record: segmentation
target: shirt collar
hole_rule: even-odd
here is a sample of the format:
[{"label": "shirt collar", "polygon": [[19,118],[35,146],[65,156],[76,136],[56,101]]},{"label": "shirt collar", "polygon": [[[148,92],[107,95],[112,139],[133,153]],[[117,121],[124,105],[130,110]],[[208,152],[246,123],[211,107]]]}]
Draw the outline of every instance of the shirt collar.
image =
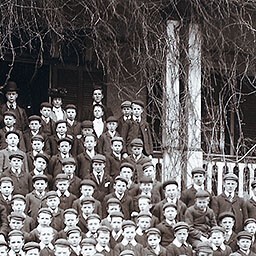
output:
[{"label": "shirt collar", "polygon": [[130,243],[132,246],[136,246],[137,244],[136,240],[134,239],[130,242],[129,242],[124,238],[121,242],[122,245],[126,246]]},{"label": "shirt collar", "polygon": [[223,252],[226,248],[226,247],[223,242],[220,246],[221,247],[218,247],[213,244],[212,245],[213,250],[216,251],[220,248]]},{"label": "shirt collar", "polygon": [[110,248],[108,246],[104,247],[103,247],[99,244],[96,245],[96,250],[99,252],[101,252],[105,250],[105,251],[110,252]]},{"label": "shirt collar", "polygon": [[63,194],[58,190],[57,189],[57,194],[59,197],[63,195],[67,197],[71,196],[70,195],[70,193],[67,189]]},{"label": "shirt collar", "polygon": [[[39,245],[41,250],[45,248],[46,246],[44,243],[40,242]],[[54,250],[54,247],[51,243],[47,245],[47,248],[51,249],[49,250]]]},{"label": "shirt collar", "polygon": [[[224,191],[224,193],[228,198],[229,196],[231,194],[226,191]],[[235,195],[235,192],[232,192],[231,195],[233,199]]]},{"label": "shirt collar", "polygon": [[196,185],[198,184],[193,184],[193,186],[197,191],[200,190],[204,190],[204,185],[203,184],[200,186]]},{"label": "shirt collar", "polygon": [[16,174],[16,173],[21,174],[21,169],[15,170],[12,168],[11,167],[11,171]]},{"label": "shirt collar", "polygon": [[[182,243],[181,243],[176,239],[178,238],[175,238],[172,243],[178,247],[179,249],[182,245]],[[187,242],[185,242],[184,245],[188,246]]]},{"label": "shirt collar", "polygon": [[141,228],[139,226],[136,231],[136,234],[140,235],[138,236],[143,236],[143,232]]},{"label": "shirt collar", "polygon": [[12,107],[10,106],[12,105],[15,110],[17,106],[17,103],[15,102],[11,103],[7,101],[6,103],[8,108]]}]

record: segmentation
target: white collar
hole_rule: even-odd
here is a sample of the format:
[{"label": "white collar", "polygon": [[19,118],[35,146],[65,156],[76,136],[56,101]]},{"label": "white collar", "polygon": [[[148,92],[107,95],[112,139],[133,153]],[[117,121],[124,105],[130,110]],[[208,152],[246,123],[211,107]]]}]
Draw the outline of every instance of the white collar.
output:
[{"label": "white collar", "polygon": [[128,242],[125,238],[121,241],[121,244],[125,246],[129,244],[129,243],[133,246],[136,246],[137,244],[136,240],[134,239],[130,242]]},{"label": "white collar", "polygon": [[39,153],[43,153],[43,150],[42,150],[39,152],[38,152],[34,150],[32,150],[32,154],[34,157]]},{"label": "white collar", "polygon": [[36,169],[33,170],[34,175],[43,175],[44,173],[44,171],[40,172]]},{"label": "white collar", "polygon": [[111,233],[113,238],[116,238],[116,241],[122,234],[122,230],[119,230],[116,234],[115,230],[111,230],[113,231]]},{"label": "white collar", "polygon": [[[181,244],[177,239],[178,238],[175,238],[172,243],[179,248],[182,246],[182,242]],[[187,242],[185,242],[184,245],[188,246]]]},{"label": "white collar", "polygon": [[[51,249],[49,250],[54,250],[54,247],[52,243],[49,243],[47,246],[47,248]],[[41,250],[45,248],[46,246],[44,243],[40,242],[39,245]]]},{"label": "white collar", "polygon": [[118,200],[121,201],[121,200],[124,196],[124,192],[122,195],[120,195],[115,192],[114,192]]},{"label": "white collar", "polygon": [[167,197],[167,199],[166,197],[167,202],[172,202],[170,203],[176,204],[177,202],[177,198],[171,199]]},{"label": "white collar", "polygon": [[[229,196],[231,194],[226,191],[224,191],[224,193],[228,198]],[[235,192],[232,192],[231,195],[233,199],[235,195]]]},{"label": "white collar", "polygon": [[50,117],[45,117],[42,115],[41,114],[41,119],[47,123],[50,121]]},{"label": "white collar", "polygon": [[105,251],[104,250],[108,252],[110,252],[110,250],[109,246],[103,247],[101,245],[97,243],[95,248],[97,248],[95,249],[99,252]]},{"label": "white collar", "polygon": [[[223,251],[225,251],[226,247],[224,243],[222,243],[219,248]],[[214,251],[217,251],[218,249],[218,247],[217,247],[213,244],[212,243],[212,247]]]},{"label": "white collar", "polygon": [[12,167],[11,170],[14,174],[18,173],[19,175],[21,173],[21,169],[16,170],[15,171]]},{"label": "white collar", "polygon": [[138,122],[141,122],[141,117],[137,117],[133,116],[133,120],[137,122],[138,119]]},{"label": "white collar", "polygon": [[59,197],[63,195],[67,197],[71,196],[70,195],[70,193],[67,189],[63,194],[58,190],[56,191],[58,196]]},{"label": "white collar", "polygon": [[81,248],[80,245],[79,245],[75,247],[71,245],[70,246],[74,252],[78,255],[80,255]]},{"label": "white collar", "polygon": [[86,152],[89,156],[91,159],[94,155],[95,157],[95,150],[93,149],[90,151],[89,152],[86,148]]},{"label": "white collar", "polygon": [[140,236],[144,235],[143,234],[143,232],[141,228],[139,226],[136,231],[136,235],[137,234]]},{"label": "white collar", "polygon": [[198,184],[193,184],[193,186],[197,191],[200,190],[204,190],[204,185],[203,184],[200,186],[196,185]]},{"label": "white collar", "polygon": [[122,153],[118,154],[113,151],[112,152],[114,156],[116,156],[120,161],[121,159],[121,154]]},{"label": "white collar", "polygon": [[70,156],[70,154],[68,152],[65,156],[63,153],[60,153],[61,158],[64,159],[65,158],[69,158]]},{"label": "white collar", "polygon": [[8,108],[10,108],[12,104],[14,110],[15,108],[16,110],[17,104],[16,102],[11,103],[7,101],[6,103]]},{"label": "white collar", "polygon": [[43,197],[45,195],[45,191],[44,191],[41,193],[40,193],[36,190],[34,190],[36,195],[40,196],[38,197]]},{"label": "white collar", "polygon": [[39,130],[35,132],[31,130],[31,134],[34,136],[38,134],[39,134]]},{"label": "white collar", "polygon": [[67,121],[72,127],[73,125],[75,121],[76,120],[73,120],[67,119]]},{"label": "white collar", "polygon": [[56,134],[59,139],[66,138],[66,134],[62,135],[58,133]]},{"label": "white collar", "polygon": [[5,126],[6,131],[13,131],[14,129],[14,127],[13,126],[9,128],[10,127]]},{"label": "white collar", "polygon": [[7,147],[8,151],[10,151],[14,152],[18,151],[18,147],[16,146],[13,147],[9,146]]}]

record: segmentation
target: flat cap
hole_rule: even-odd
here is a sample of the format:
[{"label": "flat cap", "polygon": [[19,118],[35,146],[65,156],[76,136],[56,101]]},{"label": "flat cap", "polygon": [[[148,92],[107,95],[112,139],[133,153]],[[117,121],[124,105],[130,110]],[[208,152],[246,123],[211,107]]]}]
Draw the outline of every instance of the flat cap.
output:
[{"label": "flat cap", "polygon": [[62,138],[57,141],[58,145],[62,142],[68,142],[71,146],[73,142],[73,140],[69,137],[66,137]]},{"label": "flat cap", "polygon": [[59,125],[57,124],[66,123],[67,125],[67,121],[65,120],[58,120],[55,122],[55,126]]},{"label": "flat cap", "polygon": [[87,218],[87,221],[91,219],[99,219],[101,222],[101,217],[97,214],[95,213],[90,214]]},{"label": "flat cap", "polygon": [[143,101],[139,100],[134,100],[133,99],[132,104],[134,104],[138,105],[144,108],[145,106]]},{"label": "flat cap", "polygon": [[46,180],[44,181],[48,182],[48,177],[46,175],[42,174],[37,174],[39,175],[34,175],[32,178],[32,182],[34,182],[38,180]]},{"label": "flat cap", "polygon": [[123,219],[124,219],[124,216],[122,212],[120,211],[113,211],[115,212],[111,212],[110,215],[111,219],[113,217],[119,217]]},{"label": "flat cap", "polygon": [[72,227],[68,228],[68,230],[66,232],[67,236],[68,236],[73,233],[80,233],[81,234],[82,233],[81,229],[77,226]]},{"label": "flat cap", "polygon": [[145,184],[153,183],[153,181],[151,177],[146,176],[142,176],[139,180],[139,183],[147,183]]},{"label": "flat cap", "polygon": [[155,228],[148,228],[150,229],[146,230],[146,236],[148,237],[150,235],[156,235],[154,234],[161,236],[161,233],[159,229]]},{"label": "flat cap", "polygon": [[11,153],[13,154],[9,155],[9,160],[11,160],[13,158],[17,158],[21,160],[25,159],[24,158],[24,156],[22,154],[18,153]]},{"label": "flat cap", "polygon": [[59,173],[56,177],[55,179],[56,181],[63,180],[69,180],[68,175],[67,175],[63,173]]},{"label": "flat cap", "polygon": [[137,138],[136,138],[132,140],[130,144],[131,144],[132,148],[133,146],[138,147],[143,147],[143,141],[141,139]]},{"label": "flat cap", "polygon": [[48,162],[49,164],[49,156],[44,153],[40,153],[36,154],[36,156],[34,158],[34,160],[38,158],[41,158],[45,160],[47,164]]},{"label": "flat cap", "polygon": [[15,236],[22,236],[23,238],[24,235],[22,231],[18,230],[13,230],[8,233],[8,237]]},{"label": "flat cap", "polygon": [[12,202],[15,200],[20,200],[25,202],[26,204],[26,200],[24,196],[20,194],[17,194],[12,197]]},{"label": "flat cap", "polygon": [[48,108],[52,108],[52,104],[48,102],[42,102],[40,106],[40,110],[41,109],[45,107]]},{"label": "flat cap", "polygon": [[40,250],[40,245],[38,243],[31,241],[33,242],[28,242],[23,246],[23,250],[26,252],[28,252],[30,250],[36,249]]},{"label": "flat cap", "polygon": [[234,214],[232,212],[228,211],[229,212],[224,212],[220,213],[218,218],[219,222],[223,220],[221,219],[224,219],[226,217],[230,217],[234,219],[235,221],[236,218]]},{"label": "flat cap", "polygon": [[175,180],[168,180],[164,182],[162,186],[163,188],[164,190],[166,186],[170,185],[174,185],[178,187],[178,182]]},{"label": "flat cap", "polygon": [[137,216],[138,219],[142,217],[152,218],[152,214],[149,212],[141,211],[143,212],[139,212],[139,214]]},{"label": "flat cap", "polygon": [[129,100],[122,102],[121,104],[121,108],[127,107],[131,107],[131,103],[132,105],[131,101],[127,101]]},{"label": "flat cap", "polygon": [[129,220],[124,220],[122,224],[122,229],[126,229],[124,228],[129,227],[131,226],[136,227],[136,225],[133,221]]},{"label": "flat cap", "polygon": [[92,162],[105,163],[106,161],[106,157],[105,156],[100,154],[96,154],[92,159]]},{"label": "flat cap", "polygon": [[45,140],[43,136],[39,134],[32,136],[30,140],[31,142],[34,141],[40,141],[44,142],[44,140]]},{"label": "flat cap", "polygon": [[89,120],[85,120],[81,123],[81,127],[84,128],[93,128],[93,122]]},{"label": "flat cap", "polygon": [[198,198],[205,198],[210,197],[210,195],[208,191],[203,190],[199,190],[198,192],[197,190],[195,197]]},{"label": "flat cap", "polygon": [[247,218],[244,222],[244,226],[248,225],[248,224],[252,223],[256,224],[256,219],[252,218]]},{"label": "flat cap", "polygon": [[208,242],[199,242],[196,248],[196,251],[208,253],[212,253],[213,251],[211,244]]},{"label": "flat cap", "polygon": [[65,158],[61,160],[61,162],[63,166],[66,165],[71,165],[69,164],[73,165],[76,165],[76,162],[74,158],[72,157],[67,157],[69,158]]},{"label": "flat cap", "polygon": [[230,173],[226,174],[223,178],[224,182],[226,180],[233,180],[237,182],[238,182],[238,178],[237,175],[236,175],[233,173]]},{"label": "flat cap", "polygon": [[114,136],[111,140],[111,143],[115,142],[113,141],[118,141],[124,143],[124,142],[123,138],[118,136]]},{"label": "flat cap", "polygon": [[129,250],[123,250],[120,254],[120,256],[134,256],[135,255],[133,251]]},{"label": "flat cap", "polygon": [[28,120],[29,122],[34,121],[39,121],[41,124],[41,120],[42,121],[40,116],[36,115],[32,115],[28,117]]},{"label": "flat cap", "polygon": [[138,200],[142,199],[146,199],[150,201],[151,203],[151,199],[150,196],[142,194],[138,196]]},{"label": "flat cap", "polygon": [[70,247],[70,243],[65,239],[62,238],[58,239],[57,239],[54,244],[55,246],[66,247]]},{"label": "flat cap", "polygon": [[80,182],[80,187],[84,185],[88,186],[92,186],[94,189],[96,186],[95,182],[89,179],[85,179]]},{"label": "flat cap", "polygon": [[219,226],[213,226],[210,231],[210,234],[218,232],[220,232],[224,234],[225,234],[225,232],[224,228],[223,228]]},{"label": "flat cap", "polygon": [[238,233],[237,236],[237,240],[242,239],[247,239],[252,240],[253,238],[253,237],[249,232],[245,231],[242,231]]},{"label": "flat cap", "polygon": [[81,242],[81,246],[91,245],[96,246],[97,243],[95,239],[93,238],[84,238]]},{"label": "flat cap", "polygon": [[110,234],[111,230],[108,226],[104,225],[102,225],[98,227],[100,228],[97,229],[97,233],[101,231],[104,232],[109,232]]},{"label": "flat cap", "polygon": [[175,208],[177,211],[177,205],[169,202],[168,202],[164,204],[163,207],[163,212],[166,208],[170,207]]},{"label": "flat cap", "polygon": [[111,198],[107,200],[107,205],[112,204],[117,204],[121,205],[121,202],[116,198]]},{"label": "flat cap", "polygon": [[58,195],[57,191],[55,191],[51,190],[53,191],[48,191],[45,196],[46,199],[54,198],[58,197]]},{"label": "flat cap", "polygon": [[143,170],[144,170],[150,167],[154,167],[154,164],[150,161],[147,162],[142,165]]},{"label": "flat cap", "polygon": [[195,174],[199,173],[205,175],[206,173],[205,169],[201,167],[197,167],[193,168],[191,172],[192,176]]},{"label": "flat cap", "polygon": [[16,131],[15,130],[11,131],[7,131],[5,135],[5,139],[6,138],[11,134],[14,134],[18,136],[18,138],[20,138],[20,134]]},{"label": "flat cap", "polygon": [[63,214],[65,215],[66,214],[74,214],[78,216],[78,214],[77,210],[76,210],[73,208],[69,208],[65,210],[64,210]]},{"label": "flat cap", "polygon": [[178,222],[174,225],[173,230],[174,228],[174,232],[177,232],[178,230],[185,229],[189,230],[189,225],[185,222]]},{"label": "flat cap", "polygon": [[107,118],[106,123],[112,122],[116,122],[117,124],[118,120],[115,116],[111,116]]},{"label": "flat cap", "polygon": [[92,197],[88,197],[90,196],[86,197],[85,197],[81,199],[81,205],[86,204],[93,203],[94,204],[95,203],[95,199]]},{"label": "flat cap", "polygon": [[16,120],[16,115],[14,111],[8,110],[9,111],[5,111],[3,114],[3,117],[7,116],[11,116],[15,118]]},{"label": "flat cap", "polygon": [[128,180],[125,178],[119,175],[117,177],[116,175],[115,182],[120,181],[124,182],[124,184],[125,182],[127,186],[128,184]]},{"label": "flat cap", "polygon": [[132,163],[127,162],[123,162],[122,164],[121,162],[120,169],[125,168],[130,168],[133,172],[134,170],[134,165],[130,164]]},{"label": "flat cap", "polygon": [[52,212],[47,208],[40,208],[38,212],[38,216],[41,212],[42,213],[48,214],[52,216]]},{"label": "flat cap", "polygon": [[24,216],[24,214],[17,212],[11,212],[9,216],[8,217],[9,221],[11,219],[19,220],[23,221],[24,220],[26,216]]},{"label": "flat cap", "polygon": [[0,184],[3,182],[11,182],[13,185],[13,181],[12,178],[8,177],[2,177],[0,180]]},{"label": "flat cap", "polygon": [[65,106],[65,110],[69,109],[73,109],[77,110],[77,106],[76,106],[73,104],[68,104]]}]

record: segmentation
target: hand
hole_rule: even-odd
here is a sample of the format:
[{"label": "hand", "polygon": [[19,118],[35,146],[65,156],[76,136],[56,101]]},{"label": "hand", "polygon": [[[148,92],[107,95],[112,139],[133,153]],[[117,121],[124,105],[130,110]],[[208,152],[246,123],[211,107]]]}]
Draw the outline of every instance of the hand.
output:
[{"label": "hand", "polygon": [[125,153],[122,155],[125,160],[128,156],[128,155],[129,154]]}]

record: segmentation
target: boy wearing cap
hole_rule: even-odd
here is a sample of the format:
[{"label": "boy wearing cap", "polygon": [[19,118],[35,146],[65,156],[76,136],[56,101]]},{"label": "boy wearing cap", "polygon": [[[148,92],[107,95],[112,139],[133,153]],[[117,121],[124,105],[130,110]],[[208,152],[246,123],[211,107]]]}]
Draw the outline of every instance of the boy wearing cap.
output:
[{"label": "boy wearing cap", "polygon": [[83,152],[78,155],[77,158],[78,166],[77,170],[78,176],[79,177],[82,179],[89,176],[92,171],[92,166],[91,168],[92,163],[92,159],[96,154],[96,144],[97,144],[95,135],[93,134],[88,134],[84,137],[84,141],[83,144],[84,148]]},{"label": "boy wearing cap", "polygon": [[197,167],[191,171],[192,179],[192,186],[189,188],[184,190],[181,194],[181,199],[185,204],[188,207],[192,206],[194,204],[196,196],[195,198],[195,196],[197,191],[201,190],[205,190],[205,185],[204,187],[206,173],[204,169],[205,168]]},{"label": "boy wearing cap", "polygon": [[[9,251],[8,246],[5,240],[3,239],[4,240],[0,240],[0,254],[3,256],[8,256],[8,249]],[[39,256],[38,254],[37,256]]]},{"label": "boy wearing cap", "polygon": [[70,256],[71,254],[71,250],[70,243],[65,239],[59,239],[55,241],[54,246],[54,255],[57,256]]},{"label": "boy wearing cap", "polygon": [[[110,214],[110,226],[111,230],[110,241],[110,247],[113,248],[114,248],[116,244],[121,242],[123,238],[122,233],[122,224],[124,219],[124,215],[119,211],[115,211],[111,213]],[[104,224],[102,220],[102,225]]]},{"label": "boy wearing cap", "polygon": [[118,176],[115,178],[114,187],[114,192],[111,193],[105,196],[104,201],[105,202],[107,202],[110,198],[114,198],[119,199],[122,210],[125,219],[129,219],[131,218],[131,214],[134,208],[132,196],[131,198],[127,193],[127,185],[128,183],[126,179],[120,176]]},{"label": "boy wearing cap", "polygon": [[0,204],[5,207],[7,215],[9,215],[11,212],[11,203],[13,196],[13,189],[14,191],[13,183],[12,179],[9,177],[2,177],[0,180]]},{"label": "boy wearing cap", "polygon": [[40,252],[40,247],[38,243],[34,242],[29,242],[25,243],[25,244],[23,248],[23,252],[24,251],[26,256],[39,256]]},{"label": "boy wearing cap", "polygon": [[189,233],[189,225],[185,222],[179,222],[175,224],[174,229],[174,234],[175,238],[167,247],[167,255],[174,255],[178,256],[182,255],[193,256],[193,253],[191,245],[187,242],[188,237]]},{"label": "boy wearing cap", "polygon": [[247,201],[245,202],[248,214],[248,218],[252,218],[256,219],[256,182],[255,180],[251,182],[251,189],[253,193],[252,192],[252,196],[249,200],[245,200]]},{"label": "boy wearing cap", "polygon": [[41,116],[40,116],[42,121],[41,122],[41,128],[42,132],[48,136],[50,136],[54,134],[55,128],[55,123],[50,117],[51,114],[52,104],[48,102],[42,102],[40,106],[40,112]]},{"label": "boy wearing cap", "polygon": [[13,194],[20,194],[24,195],[24,196],[32,191],[32,178],[30,174],[22,169],[24,159],[26,161],[23,154],[17,153],[12,153],[14,154],[10,154],[9,158],[10,164],[10,168],[9,168],[3,172],[2,176],[5,177],[9,177],[13,180],[14,190]]},{"label": "boy wearing cap", "polygon": [[209,240],[211,243],[213,250],[213,256],[228,256],[232,253],[232,249],[227,245],[224,244],[224,240],[225,240],[224,236],[225,232],[223,228],[218,226],[216,226],[211,228]]},{"label": "boy wearing cap", "polygon": [[110,243],[110,233],[111,231],[109,227],[101,225],[97,230],[97,236],[96,240],[97,242],[96,247],[96,251],[104,255],[105,256],[112,256],[113,254],[113,250],[110,246],[109,241]]},{"label": "boy wearing cap", "polygon": [[93,213],[89,215],[86,220],[86,225],[88,232],[84,235],[88,238],[95,238],[97,237],[97,233],[96,233],[98,228],[100,227],[101,219],[99,215],[95,214],[93,214]]},{"label": "boy wearing cap", "polygon": [[244,230],[248,232],[252,235],[253,238],[252,239],[251,251],[255,253],[256,253],[256,243],[255,239],[256,229],[256,220],[252,218],[249,218],[245,220],[244,225]]},{"label": "boy wearing cap", "polygon": [[106,124],[103,120],[104,112],[104,108],[103,106],[99,104],[95,104],[93,107],[93,128],[97,138],[99,138],[106,130]]},{"label": "boy wearing cap", "polygon": [[210,196],[208,192],[206,191],[198,191],[196,194],[196,199],[194,205],[190,206],[186,211],[185,216],[185,222],[190,226],[191,244],[196,247],[199,241],[206,241],[210,230],[212,227],[217,225],[215,214],[212,209],[209,208],[208,203],[209,205]]},{"label": "boy wearing cap", "polygon": [[136,225],[137,223],[136,235],[135,240],[139,243],[146,247],[147,243],[146,231],[150,228],[151,228],[151,224],[152,214],[147,212],[140,212],[137,217],[137,220]]},{"label": "boy wearing cap", "polygon": [[256,255],[255,253],[251,251],[252,239],[253,238],[251,234],[249,232],[245,231],[242,231],[237,234],[237,244],[239,248],[239,249],[235,252],[238,253],[242,256],[254,256]]},{"label": "boy wearing cap", "polygon": [[18,133],[15,131],[9,131],[5,134],[5,138],[7,145],[7,147],[1,150],[0,151],[0,170],[4,171],[8,169],[10,166],[10,161],[9,156],[12,154],[19,154],[23,156],[23,168],[25,172],[29,172],[28,167],[27,158],[25,152],[19,149],[18,144],[19,146],[20,137],[19,133]]},{"label": "boy wearing cap", "polygon": [[211,207],[216,215],[218,217],[222,212],[226,212],[229,211],[234,213],[236,221],[235,224],[234,231],[237,233],[242,230],[243,230],[243,224],[248,215],[246,205],[244,199],[239,197],[236,193],[236,191],[238,183],[238,178],[235,174],[231,173],[229,173],[224,176],[223,181],[224,190],[223,193],[213,198]]},{"label": "boy wearing cap", "polygon": [[16,82],[12,81],[8,81],[4,89],[6,100],[7,100],[6,103],[2,104],[0,108],[0,121],[2,124],[3,117],[2,117],[4,112],[8,111],[12,111],[15,113],[16,117],[16,128],[21,131],[23,132],[27,129],[28,125],[28,121],[26,111],[17,104],[18,92],[19,89],[18,88]]},{"label": "boy wearing cap", "polygon": [[38,212],[38,211],[42,206],[42,201],[46,193],[46,191],[48,184],[48,179],[46,175],[42,175],[40,174],[32,177],[32,179],[34,190],[30,193],[26,195],[26,207],[27,211],[29,214],[33,219],[36,219]]},{"label": "boy wearing cap", "polygon": [[67,119],[67,124],[68,134],[70,134],[75,137],[81,133],[81,124],[80,122],[76,120],[77,114],[77,107],[73,104],[67,104],[65,108]]},{"label": "boy wearing cap", "polygon": [[106,132],[103,132],[99,138],[97,148],[99,153],[104,155],[109,154],[110,154],[111,150],[111,140],[115,137],[120,137],[120,134],[116,131],[118,124],[118,119],[113,116],[109,117],[108,117],[106,121]]},{"label": "boy wearing cap", "polygon": [[81,247],[80,245],[82,238],[82,233],[80,228],[78,227],[72,227],[68,228],[68,229],[66,233],[67,235],[67,241],[70,243],[71,253],[70,255],[73,256],[79,256],[81,251]]},{"label": "boy wearing cap", "polygon": [[84,238],[81,242],[81,255],[86,256],[94,256],[96,253],[96,247],[95,249],[96,244],[96,240],[92,238]]},{"label": "boy wearing cap", "polygon": [[121,103],[121,110],[122,114],[118,119],[118,130],[119,134],[123,135],[123,130],[124,124],[128,121],[126,120],[131,120],[132,116],[131,101],[125,101]]},{"label": "boy wearing cap", "polygon": [[213,256],[213,250],[211,244],[207,241],[205,242],[199,242],[195,250],[196,252],[196,254],[194,255],[199,256]]},{"label": "boy wearing cap", "polygon": [[25,254],[22,249],[22,248],[24,244],[24,236],[22,231],[18,230],[12,230],[8,235],[8,244],[10,249],[8,253],[9,256],[14,256],[19,255],[24,256]]},{"label": "boy wearing cap", "polygon": [[3,115],[4,128],[0,129],[0,149],[2,149],[6,148],[8,144],[6,143],[5,136],[8,131],[16,131],[19,135],[20,139],[19,143],[19,147],[22,151],[26,152],[26,148],[23,136],[23,133],[19,130],[15,128],[16,118],[16,116],[14,112],[12,111],[6,111]]}]

